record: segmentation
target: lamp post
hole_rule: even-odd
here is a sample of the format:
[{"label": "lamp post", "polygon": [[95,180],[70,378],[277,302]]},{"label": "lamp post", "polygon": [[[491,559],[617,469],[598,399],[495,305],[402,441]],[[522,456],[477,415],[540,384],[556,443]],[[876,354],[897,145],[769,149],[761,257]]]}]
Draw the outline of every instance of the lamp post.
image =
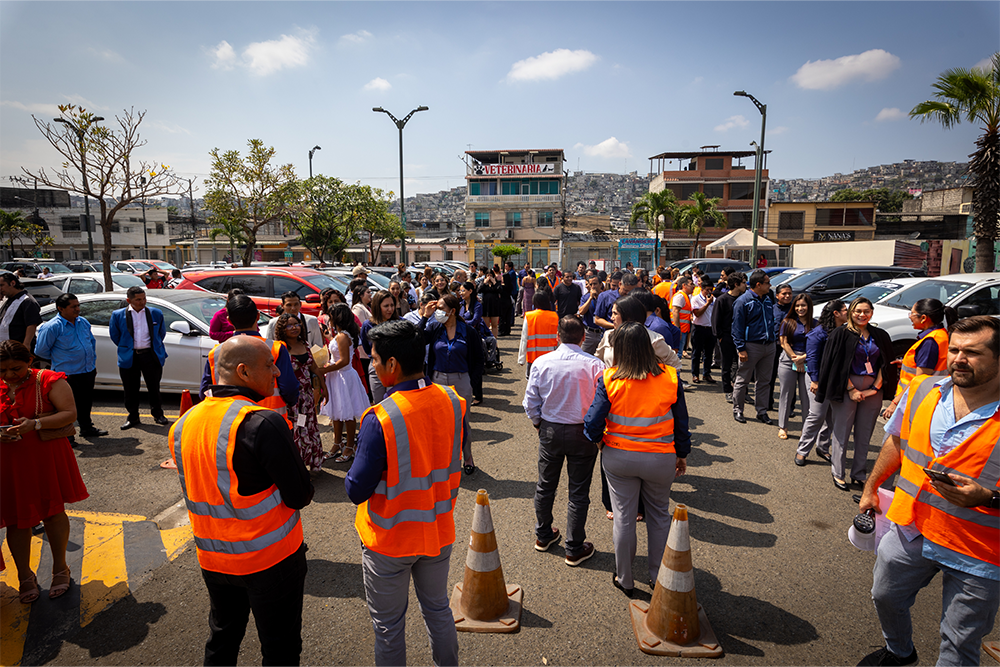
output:
[{"label": "lamp post", "polygon": [[744,91],[735,91],[734,96],[746,97],[752,101],[761,114],[762,118],[760,142],[757,146],[753,210],[752,208],[752,229],[753,239],[752,244],[751,265],[756,267],[758,238],[757,234],[761,184],[762,161],[765,154],[764,147],[767,105],[761,103],[750,94]]},{"label": "lamp post", "polygon": [[[145,201],[144,192],[140,202],[142,210],[143,218],[144,253],[143,259],[149,259],[148,241],[146,220]],[[140,183],[144,191],[144,187],[146,183],[146,178],[143,176],[140,177]]]},{"label": "lamp post", "polygon": [[[71,128],[77,135],[80,144],[84,195],[86,224],[88,236],[88,260],[94,261],[94,251],[92,231],[92,226],[90,222],[89,192],[86,165],[86,152],[84,140],[86,130],[75,125],[68,120],[63,118],[55,118],[54,121],[65,124]],[[89,123],[94,123],[105,120],[104,118],[99,116],[93,118]]]},{"label": "lamp post", "polygon": [[308,154],[309,160],[309,176],[311,180],[313,176],[312,162],[315,151],[321,150],[320,146],[316,145],[313,149],[309,150]]},{"label": "lamp post", "polygon": [[399,155],[400,177],[400,206],[401,216],[400,216],[404,231],[401,241],[401,262],[407,265],[406,234],[406,222],[404,206],[403,177],[403,129],[410,118],[417,112],[429,110],[428,106],[420,106],[413,110],[401,120],[397,119],[388,111],[380,107],[373,108],[373,112],[378,112],[387,114],[397,127],[399,131]]}]

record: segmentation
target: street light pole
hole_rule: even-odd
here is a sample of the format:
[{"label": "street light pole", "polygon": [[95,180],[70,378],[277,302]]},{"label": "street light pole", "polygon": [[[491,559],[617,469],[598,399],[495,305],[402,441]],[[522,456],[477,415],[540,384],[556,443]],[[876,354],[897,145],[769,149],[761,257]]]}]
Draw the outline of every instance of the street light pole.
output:
[{"label": "street light pole", "polygon": [[749,98],[760,112],[762,117],[760,142],[757,146],[757,151],[755,176],[754,199],[752,213],[752,232],[753,236],[751,260],[751,266],[756,266],[758,237],[757,232],[761,189],[762,163],[765,154],[764,147],[767,105],[761,103],[750,94],[743,91],[736,91],[733,96],[740,96]]},{"label": "street light pole", "polygon": [[309,158],[309,176],[311,180],[313,176],[312,162],[315,151],[322,150],[320,146],[316,145],[313,149],[309,150],[308,154]]},{"label": "street light pole", "polygon": [[[143,216],[143,225],[144,247],[144,255],[143,259],[149,259],[148,241],[146,221],[145,201],[144,192],[141,200],[141,204]],[[144,189],[146,179],[143,175],[140,179],[140,183]]]},{"label": "street light pole", "polygon": [[[404,204],[403,179],[403,129],[411,117],[417,112],[429,110],[428,106],[419,106],[401,120],[397,119],[388,111],[380,107],[373,108],[373,112],[378,112],[387,114],[397,127],[399,131],[399,155],[400,177],[400,201],[401,221],[403,226],[404,232],[401,242],[401,263],[408,264],[407,260],[406,237],[406,222]],[[371,258],[373,262],[375,258]]]},{"label": "street light pole", "polygon": [[[85,205],[85,214],[88,237],[88,260],[94,261],[94,251],[92,231],[92,226],[90,222],[90,214],[88,181],[86,167],[86,152],[84,138],[85,134],[85,130],[78,127],[66,119],[62,118],[55,118],[53,121],[65,124],[71,128],[77,135],[80,144],[81,152],[82,174]],[[105,120],[104,118],[99,116],[92,119],[89,123],[94,123]]]}]

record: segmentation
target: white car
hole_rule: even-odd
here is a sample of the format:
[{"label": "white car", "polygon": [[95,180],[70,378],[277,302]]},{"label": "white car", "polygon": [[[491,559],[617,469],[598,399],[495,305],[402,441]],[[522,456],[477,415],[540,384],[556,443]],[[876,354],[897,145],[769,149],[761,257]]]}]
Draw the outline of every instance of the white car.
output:
[{"label": "white car", "polygon": [[925,298],[934,298],[955,309],[959,318],[975,315],[989,315],[1000,318],[1000,273],[973,273],[969,274],[956,274],[924,279],[891,295],[875,305],[871,323],[885,330],[892,339],[897,356],[902,356],[916,340],[917,331],[913,329],[908,314],[914,303]]},{"label": "white car", "polygon": [[[225,306],[225,295],[196,290],[146,290],[147,304],[162,311],[167,330],[164,343],[168,357],[163,368],[161,391],[169,393],[179,393],[186,389],[196,393],[200,386],[203,368],[209,352],[217,343],[209,337],[209,324],[214,314]],[[117,365],[117,348],[110,338],[109,327],[112,312],[125,306],[124,294],[118,292],[79,295],[81,314],[90,324],[96,341],[97,373],[95,387],[99,389],[121,390],[122,386]],[[54,303],[40,309],[43,320],[48,321],[57,314]],[[262,314],[260,324],[262,331],[270,318]]]},{"label": "white car", "polygon": [[[77,296],[105,292],[104,274],[95,272],[62,274],[47,280],[56,285],[63,293],[71,293]],[[129,287],[136,286],[145,288],[143,281],[135,275],[127,273],[112,273],[113,291],[118,292],[125,292]]]},{"label": "white car", "polygon": [[[859,297],[866,297],[874,304],[889,297],[893,294],[909,286],[927,279],[923,277],[901,277],[889,280],[877,281],[859,288],[843,296],[840,300],[849,305],[855,299]],[[817,318],[826,301],[814,303],[814,313]]]}]

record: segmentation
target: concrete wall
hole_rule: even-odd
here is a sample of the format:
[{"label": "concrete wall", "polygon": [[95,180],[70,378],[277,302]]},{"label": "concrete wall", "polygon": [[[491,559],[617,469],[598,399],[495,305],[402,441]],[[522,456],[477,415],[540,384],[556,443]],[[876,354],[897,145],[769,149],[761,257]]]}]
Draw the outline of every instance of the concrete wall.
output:
[{"label": "concrete wall", "polygon": [[880,240],[882,241],[807,243],[792,244],[793,251],[791,265],[800,268],[815,268],[848,264],[857,265],[877,265],[892,266],[894,260],[895,240]]}]

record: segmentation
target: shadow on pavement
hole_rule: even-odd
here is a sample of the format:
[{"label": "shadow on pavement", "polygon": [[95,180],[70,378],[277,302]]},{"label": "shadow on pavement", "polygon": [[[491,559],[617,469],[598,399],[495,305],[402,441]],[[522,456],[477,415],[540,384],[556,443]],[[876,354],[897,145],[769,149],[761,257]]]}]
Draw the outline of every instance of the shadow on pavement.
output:
[{"label": "shadow on pavement", "polygon": [[671,498],[677,502],[686,504],[690,507],[716,514],[756,523],[769,524],[775,522],[771,512],[763,505],[750,501],[738,494],[766,495],[770,489],[745,480],[716,478],[687,474],[676,480],[675,485],[682,488],[686,485],[694,487],[694,491],[671,490]]},{"label": "shadow on pavement", "polygon": [[507,480],[493,478],[481,468],[472,475],[462,475],[461,488],[474,492],[484,488],[489,494],[491,501],[500,498],[532,498],[535,493],[536,481]]},{"label": "shadow on pavement", "polygon": [[[327,503],[350,502],[342,478],[335,475],[323,474],[312,480],[315,491],[312,502],[317,503]],[[348,470],[350,464],[346,462],[337,466],[347,466]]]},{"label": "shadow on pavement", "polygon": [[522,608],[521,619],[521,626],[524,627],[545,628],[549,628],[553,627],[553,623],[547,619],[537,615],[526,608]]},{"label": "shadow on pavement", "polygon": [[[495,445],[513,439],[513,434],[499,432],[489,429],[479,429],[473,428],[471,437],[474,455],[476,445]],[[470,423],[477,421],[470,419]]]},{"label": "shadow on pavement", "polygon": [[[140,447],[140,441],[136,438],[127,436],[118,438],[102,437],[93,441],[77,440],[77,449],[80,458],[102,458],[114,456],[138,456],[145,453]],[[163,431],[164,439],[163,441],[166,445],[166,430]],[[157,427],[162,431],[164,427]]]},{"label": "shadow on pavement", "polygon": [[336,562],[320,559],[308,559],[307,564],[308,569],[304,586],[304,595],[323,598],[354,598],[365,599],[362,567],[360,563],[352,563]]}]

